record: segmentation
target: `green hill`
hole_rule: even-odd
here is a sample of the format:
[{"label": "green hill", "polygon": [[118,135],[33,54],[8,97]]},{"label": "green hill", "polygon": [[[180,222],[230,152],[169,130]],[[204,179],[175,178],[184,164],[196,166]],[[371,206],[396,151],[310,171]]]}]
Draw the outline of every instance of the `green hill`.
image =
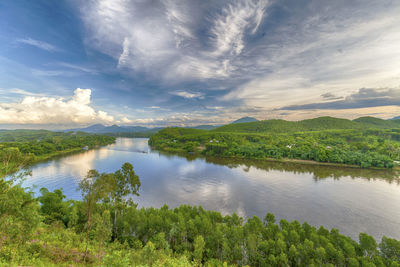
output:
[{"label": "green hill", "polygon": [[361,117],[354,120],[353,121],[364,125],[365,126],[371,128],[382,128],[380,129],[389,128],[399,128],[400,126],[400,120],[386,120],[368,116],[366,117]]},{"label": "green hill", "polygon": [[231,124],[244,123],[253,122],[258,121],[258,120],[252,117],[243,117],[239,119],[232,122],[231,123]]},{"label": "green hill", "polygon": [[292,132],[311,131],[333,129],[352,129],[363,128],[362,124],[349,120],[330,117],[318,117],[320,118],[311,119],[300,121],[289,121],[274,119],[276,120],[268,120],[246,123],[242,123],[225,125],[214,130],[218,132],[243,132],[251,133],[270,132],[279,133]]},{"label": "green hill", "polygon": [[400,120],[387,120],[371,117],[363,117],[353,120],[330,117],[327,116],[299,121],[287,121],[278,119],[258,121],[254,122],[230,124],[219,127],[213,130],[216,132],[229,132],[252,133],[261,133],[265,132],[282,133],[328,130],[335,129],[361,129],[376,128],[381,129],[400,128]]}]

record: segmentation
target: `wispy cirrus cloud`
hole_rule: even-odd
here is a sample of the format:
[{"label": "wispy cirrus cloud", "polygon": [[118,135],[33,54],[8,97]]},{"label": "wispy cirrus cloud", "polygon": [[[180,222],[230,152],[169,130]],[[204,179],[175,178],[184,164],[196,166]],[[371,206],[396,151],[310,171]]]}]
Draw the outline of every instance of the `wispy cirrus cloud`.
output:
[{"label": "wispy cirrus cloud", "polygon": [[[256,33],[265,13],[268,1],[238,0],[231,3],[220,5],[190,1],[179,2],[173,1],[154,1],[150,3],[129,1],[111,1],[100,0],[82,4],[82,16],[90,33],[89,40],[94,40],[98,42],[87,42],[97,49],[114,57],[118,62],[118,66],[127,68],[169,81],[178,81],[194,79],[215,79],[229,77],[237,68],[235,60],[245,49],[245,38]],[[198,35],[202,30],[206,35]],[[207,14],[208,19],[203,18]]]},{"label": "wispy cirrus cloud", "polygon": [[58,52],[62,51],[62,50],[55,46],[49,43],[42,41],[30,38],[19,38],[21,39],[17,39],[16,42],[24,44],[33,46],[40,49],[50,52]]},{"label": "wispy cirrus cloud", "polygon": [[[368,5],[338,1],[323,4],[312,2],[300,7],[290,0],[279,2],[256,0],[238,0],[229,2],[193,1],[153,1],[150,6],[147,2],[98,0],[81,4],[82,17],[89,31],[88,42],[94,48],[115,58],[118,65],[135,73],[143,73],[164,85],[167,95],[175,91],[167,85],[189,82],[204,84],[202,91],[205,97],[213,90],[225,90],[227,94],[219,100],[249,106],[260,106],[274,108],[317,101],[327,91],[334,95],[342,95],[357,88],[395,87],[399,83],[400,53],[395,47],[400,46],[399,17],[400,5],[387,1],[385,5],[372,2]],[[283,17],[277,15],[275,10],[280,10]]]}]

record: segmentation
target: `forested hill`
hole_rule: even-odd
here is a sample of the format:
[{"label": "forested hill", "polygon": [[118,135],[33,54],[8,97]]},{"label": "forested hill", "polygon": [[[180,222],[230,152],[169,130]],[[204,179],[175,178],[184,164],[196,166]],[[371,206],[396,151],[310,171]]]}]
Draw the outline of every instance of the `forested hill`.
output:
[{"label": "forested hill", "polygon": [[215,132],[231,132],[254,133],[265,133],[263,132],[280,133],[297,132],[326,130],[337,129],[360,129],[377,128],[381,129],[400,128],[400,120],[387,120],[371,117],[363,117],[353,120],[330,117],[320,117],[318,118],[299,121],[287,121],[279,119],[268,120],[244,123],[228,124],[214,129]]},{"label": "forested hill", "polygon": [[210,131],[179,128],[169,128],[162,130],[150,138],[149,144],[157,149],[172,152],[188,152],[192,154],[200,154],[208,156],[219,156],[223,157],[290,160],[308,160],[333,164],[339,164],[356,165],[364,168],[375,167],[391,168],[400,163],[400,120],[384,120],[371,117],[363,117],[355,120],[351,120],[328,117],[322,117],[295,122],[280,120],[270,120],[255,122],[232,124],[223,126]]},{"label": "forested hill", "polygon": [[252,117],[245,117],[241,118],[230,123],[232,124],[243,123],[254,122],[258,121],[258,120]]}]

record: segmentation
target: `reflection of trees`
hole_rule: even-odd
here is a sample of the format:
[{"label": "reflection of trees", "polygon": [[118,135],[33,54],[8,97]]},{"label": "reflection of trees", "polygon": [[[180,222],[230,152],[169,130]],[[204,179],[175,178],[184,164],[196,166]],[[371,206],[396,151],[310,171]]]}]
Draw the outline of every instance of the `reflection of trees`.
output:
[{"label": "reflection of trees", "polygon": [[[302,174],[312,174],[316,182],[317,181],[323,179],[332,178],[338,180],[343,177],[360,178],[370,180],[384,180],[390,183],[394,182],[400,185],[400,171],[391,169],[366,169],[341,166],[335,166],[312,164],[289,162],[285,162],[262,160],[241,159],[233,158],[205,157],[205,162],[214,164],[226,166],[230,168],[245,167],[247,170],[251,167],[267,171],[275,171],[290,172]],[[189,155],[181,153],[171,153],[158,151],[159,154],[168,157],[174,157],[178,156],[186,158],[189,162],[201,157],[194,155]]]}]

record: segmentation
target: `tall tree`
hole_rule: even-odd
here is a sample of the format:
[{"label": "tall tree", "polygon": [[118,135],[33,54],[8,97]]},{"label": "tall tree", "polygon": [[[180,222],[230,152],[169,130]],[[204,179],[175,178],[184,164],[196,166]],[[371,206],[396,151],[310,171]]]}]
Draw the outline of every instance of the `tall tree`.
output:
[{"label": "tall tree", "polygon": [[132,198],[134,196],[139,196],[139,189],[141,185],[139,178],[134,172],[132,164],[128,163],[124,163],[119,171],[118,169],[114,174],[107,177],[107,183],[110,187],[109,188],[109,196],[114,207],[114,221],[113,225],[114,229],[114,237],[116,237],[118,229],[117,222],[117,217],[121,215],[123,210],[128,207],[135,205]]},{"label": "tall tree", "polygon": [[92,215],[95,209],[96,203],[103,197],[104,191],[101,190],[101,183],[99,183],[101,176],[98,171],[94,170],[89,170],[85,178],[80,182],[79,187],[81,191],[84,203],[86,207],[87,211],[86,234],[86,246],[83,260],[85,261],[87,256],[88,247],[89,241],[89,235],[92,225]]}]

